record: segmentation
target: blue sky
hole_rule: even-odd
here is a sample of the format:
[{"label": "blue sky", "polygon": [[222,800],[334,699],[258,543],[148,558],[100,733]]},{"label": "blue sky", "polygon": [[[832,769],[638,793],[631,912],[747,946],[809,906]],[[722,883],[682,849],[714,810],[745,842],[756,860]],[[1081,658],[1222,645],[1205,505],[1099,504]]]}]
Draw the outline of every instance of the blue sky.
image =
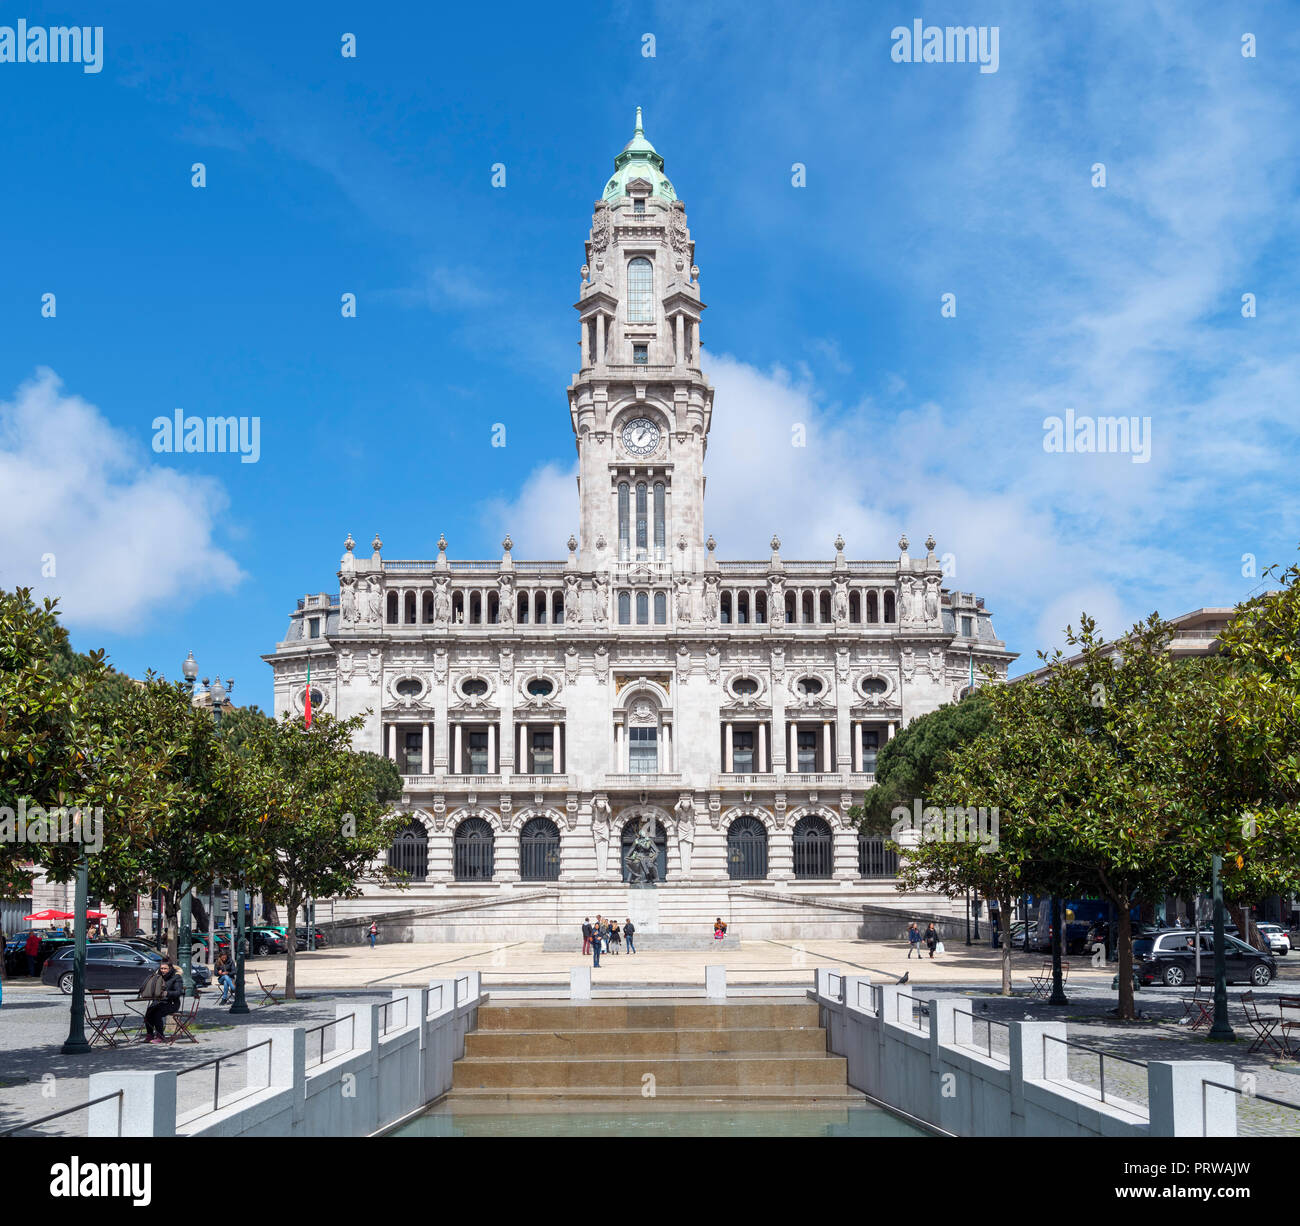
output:
[{"label": "blue sky", "polygon": [[[901,530],[954,556],[953,586],[983,594],[1023,670],[1085,608],[1112,634],[1153,608],[1167,615],[1239,599],[1261,582],[1247,562],[1291,561],[1300,538],[1297,176],[1300,171],[1300,7],[1294,4],[971,4],[369,6],[319,3],[180,15],[173,5],[4,6],[0,23],[104,24],[104,68],[0,63],[0,515],[0,586],[28,583],[62,598],[77,647],[104,646],[121,669],[177,671],[186,652],[236,680],[235,699],[269,705],[271,651],[298,596],[331,588],[346,533],[365,546],[378,531],[388,557],[432,557],[441,531],[454,557],[495,557],[508,530],[521,557],[559,557],[577,516],[565,388],[578,360],[574,302],[591,208],[640,107],[689,215],[708,310],[701,335],[716,396],[706,517],[723,557],[761,557],[774,530],[787,557],[830,557],[839,531],[851,557],[891,557]],[[260,459],[153,452],[152,420],[174,413],[260,417]],[[999,68],[891,62],[891,29],[925,23],[998,26]],[[1045,453],[1044,418],[1065,413],[1150,417],[1151,457]],[[808,427],[807,448],[788,446],[794,421]],[[342,293],[357,294],[357,318],[340,317]],[[356,59],[340,56],[342,34],[357,35]],[[956,294],[956,318],[940,317],[942,294]],[[191,187],[192,163],[205,163],[207,187]],[[507,425],[507,447],[490,446],[495,422]]]}]

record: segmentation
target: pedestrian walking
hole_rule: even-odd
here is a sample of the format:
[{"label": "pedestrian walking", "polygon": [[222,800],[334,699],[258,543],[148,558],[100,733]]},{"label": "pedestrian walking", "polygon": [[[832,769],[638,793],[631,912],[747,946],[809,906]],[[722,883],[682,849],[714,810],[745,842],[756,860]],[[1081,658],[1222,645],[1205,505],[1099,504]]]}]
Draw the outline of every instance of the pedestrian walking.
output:
[{"label": "pedestrian walking", "polygon": [[921,933],[916,922],[914,921],[909,924],[906,935],[909,943],[909,947],[907,958],[910,960],[914,952],[919,960],[920,954]]},{"label": "pedestrian walking", "polygon": [[621,951],[621,932],[616,920],[611,920],[609,932],[610,934],[610,943],[613,947],[613,951],[617,956]]},{"label": "pedestrian walking", "polygon": [[937,931],[933,922],[928,925],[925,935],[925,942],[929,952],[929,957],[933,959],[936,948],[939,943],[939,939]]},{"label": "pedestrian walking", "polygon": [[611,930],[611,921],[606,920],[602,929],[602,937],[604,948],[603,952],[607,954],[610,952]]},{"label": "pedestrian walking", "polygon": [[41,943],[40,934],[34,930],[29,933],[24,946],[24,950],[27,961],[29,976],[37,976],[37,964]]},{"label": "pedestrian walking", "polygon": [[592,927],[590,921],[590,917],[585,917],[581,929],[583,939],[582,954],[585,956],[590,953],[592,934]]},{"label": "pedestrian walking", "polygon": [[597,968],[600,966],[601,942],[602,917],[598,914],[592,930],[592,942],[593,966]]},{"label": "pedestrian walking", "polygon": [[166,1018],[179,1010],[184,991],[184,983],[182,975],[167,959],[163,959],[157,972],[159,997],[145,1011],[145,1035],[143,1041],[150,1043],[164,1042]]},{"label": "pedestrian walking", "polygon": [[378,935],[377,923],[372,921],[367,933],[370,948],[373,950],[375,947]]},{"label": "pedestrian walking", "polygon": [[625,920],[623,931],[626,941],[626,948],[628,953],[632,954],[636,952],[634,945],[635,928],[630,918]]}]

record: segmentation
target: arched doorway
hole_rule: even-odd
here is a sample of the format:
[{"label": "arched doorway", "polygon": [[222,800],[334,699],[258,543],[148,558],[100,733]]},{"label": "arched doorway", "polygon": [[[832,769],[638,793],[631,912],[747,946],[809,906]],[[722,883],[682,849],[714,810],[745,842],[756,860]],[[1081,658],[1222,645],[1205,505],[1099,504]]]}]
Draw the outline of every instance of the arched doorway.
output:
[{"label": "arched doorway", "polygon": [[471,817],[462,821],[456,829],[453,846],[454,880],[459,881],[476,881],[491,880],[494,872],[494,837],[492,829],[487,821],[478,817]]},{"label": "arched doorway", "polygon": [[796,879],[825,879],[832,877],[833,863],[833,837],[829,824],[821,818],[811,814],[800,819],[795,825],[793,833],[793,852],[794,874]]},{"label": "arched doorway", "polygon": [[544,817],[534,817],[524,824],[520,837],[520,855],[521,879],[525,881],[557,881],[560,874],[560,832],[555,823]]},{"label": "arched doorway", "polygon": [[[627,858],[642,822],[643,818],[635,818],[626,822],[622,828],[620,864],[622,880],[626,882],[628,878]],[[654,826],[654,840],[657,852],[656,865],[658,882],[667,879],[667,837],[663,825],[656,819]]]},{"label": "arched doorway", "polygon": [[731,879],[751,880],[767,878],[768,869],[768,841],[766,828],[758,818],[746,814],[733,820],[728,829],[727,838],[727,852],[728,874]]}]

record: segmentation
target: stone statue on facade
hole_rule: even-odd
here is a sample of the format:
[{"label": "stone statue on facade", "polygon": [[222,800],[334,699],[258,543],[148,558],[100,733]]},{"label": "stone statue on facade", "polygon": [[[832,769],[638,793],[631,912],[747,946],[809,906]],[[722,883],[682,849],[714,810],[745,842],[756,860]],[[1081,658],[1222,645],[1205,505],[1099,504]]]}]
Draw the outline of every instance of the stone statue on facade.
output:
[{"label": "stone statue on facade", "polygon": [[579,582],[576,576],[567,576],[566,581],[566,589],[564,599],[565,619],[567,624],[577,624],[580,620],[580,595]]},{"label": "stone statue on facade", "polygon": [[445,627],[450,622],[452,614],[452,601],[449,586],[449,579],[445,576],[440,576],[438,580],[434,600],[434,621],[436,625]]},{"label": "stone statue on facade", "polygon": [[929,622],[935,622],[939,620],[940,612],[940,580],[936,575],[927,580],[924,601],[925,618]]},{"label": "stone statue on facade", "polygon": [[785,621],[785,612],[783,582],[778,576],[769,580],[768,615],[769,622],[774,625],[782,625]]},{"label": "stone statue on facade", "polygon": [[703,599],[703,620],[708,624],[712,624],[717,621],[719,609],[719,589],[717,577],[707,576],[705,580]]},{"label": "stone statue on facade", "polygon": [[507,626],[513,626],[515,618],[515,608],[513,582],[509,576],[502,576],[499,580],[498,619],[500,625]]},{"label": "stone statue on facade", "polygon": [[608,624],[609,610],[609,597],[610,585],[608,573],[602,572],[596,576],[594,591],[594,612],[596,625],[604,626]]},{"label": "stone statue on facade", "polygon": [[682,796],[678,801],[674,809],[677,827],[677,836],[683,875],[689,875],[693,849],[695,822],[695,804],[689,796]]},{"label": "stone statue on facade", "polygon": [[360,596],[358,596],[358,608],[359,620],[363,620],[367,625],[379,625],[382,620],[382,608],[383,598],[379,583],[376,579],[368,584],[365,594],[364,619],[360,617],[361,611]]},{"label": "stone statue on facade", "polygon": [[832,604],[832,610],[833,620],[838,624],[847,623],[849,616],[849,601],[847,583],[841,580],[835,583]]},{"label": "stone statue on facade", "polygon": [[638,830],[631,848],[627,854],[626,863],[629,885],[654,885],[657,881],[657,848],[650,832],[652,819],[647,819]]},{"label": "stone statue on facade", "polygon": [[344,625],[351,625],[358,620],[355,582],[351,577],[342,579],[340,589],[340,599],[341,621]]},{"label": "stone statue on facade", "polygon": [[678,625],[689,625],[691,618],[691,592],[689,579],[683,578],[678,580],[675,600],[676,606],[676,621]]}]

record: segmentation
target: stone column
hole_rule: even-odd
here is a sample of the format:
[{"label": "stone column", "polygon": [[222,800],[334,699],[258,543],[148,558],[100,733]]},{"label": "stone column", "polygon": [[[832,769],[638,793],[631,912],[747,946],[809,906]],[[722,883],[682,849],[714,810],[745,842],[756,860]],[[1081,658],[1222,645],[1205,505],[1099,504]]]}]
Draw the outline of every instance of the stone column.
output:
[{"label": "stone column", "polygon": [[497,730],[497,725],[493,722],[488,724],[487,739],[487,775],[495,775],[498,769],[496,736]]},{"label": "stone column", "polygon": [[789,754],[787,762],[787,771],[795,774],[798,770],[797,739],[798,727],[797,722],[792,722],[788,725],[789,729]]},{"label": "stone column", "polygon": [[788,882],[794,879],[793,866],[793,848],[791,827],[787,826],[769,830],[769,877],[776,882]]},{"label": "stone column", "polygon": [[522,721],[518,726],[516,771],[521,774],[529,773],[528,743],[529,725]]},{"label": "stone column", "polygon": [[594,357],[594,363],[603,363],[605,359],[605,320],[603,314],[598,313],[596,317],[596,353]]},{"label": "stone column", "polygon": [[392,723],[388,723],[388,758],[394,762],[397,762],[397,726]]},{"label": "stone column", "polygon": [[618,773],[623,770],[622,739],[622,723],[616,719],[614,725],[614,772]]},{"label": "stone column", "polygon": [[758,724],[757,734],[757,765],[758,773],[767,773],[767,749],[766,745],[767,733],[767,725],[765,721]]},{"label": "stone column", "polygon": [[895,721],[889,721],[888,727],[887,740],[892,740],[895,734],[896,726]]},{"label": "stone column", "polygon": [[555,774],[563,773],[563,764],[561,740],[562,730],[562,725],[555,721],[552,725],[553,747],[553,760],[552,769]]},{"label": "stone column", "polygon": [[589,331],[588,321],[584,319],[581,323],[581,341],[582,363],[584,368],[589,367],[591,363],[590,329]]},{"label": "stone column", "polygon": [[453,758],[449,768],[451,774],[462,774],[463,763],[462,748],[462,726],[458,721],[454,726],[454,743]]},{"label": "stone column", "polygon": [[858,878],[857,829],[850,825],[832,825],[833,847],[833,877],[846,886]]},{"label": "stone column", "polygon": [[423,775],[429,775],[431,766],[431,730],[429,722],[423,722],[422,727],[422,763],[421,767]]},{"label": "stone column", "polygon": [[862,773],[863,767],[862,725],[858,722],[851,723],[853,772]]},{"label": "stone column", "polygon": [[679,312],[675,318],[676,350],[677,360],[684,363],[685,359],[685,353],[684,316]]},{"label": "stone column", "polygon": [[728,719],[724,724],[724,740],[725,744],[724,757],[724,770],[728,773],[734,773],[733,740],[733,723]]},{"label": "stone column", "polygon": [[823,771],[829,772],[833,770],[832,759],[832,746],[831,721],[827,720],[823,725],[823,758],[822,767]]}]

